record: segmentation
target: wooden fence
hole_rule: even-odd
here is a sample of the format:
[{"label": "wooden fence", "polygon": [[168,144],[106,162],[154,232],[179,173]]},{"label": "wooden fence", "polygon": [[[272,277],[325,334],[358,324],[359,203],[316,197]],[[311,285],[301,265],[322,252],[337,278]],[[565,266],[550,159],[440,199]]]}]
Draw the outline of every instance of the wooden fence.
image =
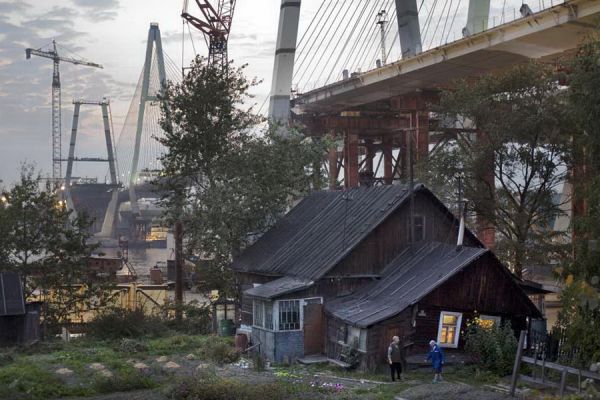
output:
[{"label": "wooden fence", "polygon": [[[567,390],[581,393],[582,389],[582,379],[591,379],[600,382],[600,374],[585,370],[563,365],[553,362],[547,361],[544,352],[541,359],[537,356],[531,357],[525,356],[523,353],[526,335],[526,331],[521,331],[511,380],[510,395],[514,397],[517,383],[520,378],[523,381],[558,389],[561,399]],[[523,375],[519,373],[520,368],[522,363],[524,363],[532,365],[532,376]],[[567,385],[567,381],[568,373],[577,376],[577,387],[572,387]],[[560,380],[558,383],[551,380],[548,374],[549,371],[556,371],[560,373]],[[536,377],[538,366],[541,370],[539,377]]]}]

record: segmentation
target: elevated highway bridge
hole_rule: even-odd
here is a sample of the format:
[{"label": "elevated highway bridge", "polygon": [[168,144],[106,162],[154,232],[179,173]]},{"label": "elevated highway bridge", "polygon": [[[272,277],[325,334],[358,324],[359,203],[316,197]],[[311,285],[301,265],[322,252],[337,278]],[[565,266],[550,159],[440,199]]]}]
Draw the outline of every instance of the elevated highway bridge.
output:
[{"label": "elevated highway bridge", "polygon": [[533,59],[545,62],[556,63],[572,54],[579,43],[592,32],[598,31],[600,19],[600,0],[572,0],[475,34],[427,51],[310,91],[297,95],[293,102],[293,112],[297,115],[308,113],[322,114],[358,110],[363,106],[379,101],[388,101],[393,97],[438,90],[445,87],[453,80],[472,77],[501,70]]}]

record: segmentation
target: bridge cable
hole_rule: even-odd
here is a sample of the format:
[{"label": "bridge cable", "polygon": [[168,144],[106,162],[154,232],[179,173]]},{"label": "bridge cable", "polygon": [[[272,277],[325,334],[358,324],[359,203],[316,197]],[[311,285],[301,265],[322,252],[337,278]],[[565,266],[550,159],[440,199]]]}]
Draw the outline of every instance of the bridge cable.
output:
[{"label": "bridge cable", "polygon": [[[329,82],[332,75],[339,67],[338,64],[348,45],[350,41],[353,37],[357,27],[359,24],[361,15],[363,15],[370,2],[366,1],[360,13],[353,26],[349,34],[348,35],[343,47],[339,52],[337,58],[332,67],[325,81],[325,85]],[[350,20],[351,22],[355,17],[359,9],[360,3],[359,3],[355,11]],[[344,29],[344,34],[343,32],[342,37],[350,26],[351,25],[347,25],[346,29]]]},{"label": "bridge cable", "polygon": [[[358,69],[362,67],[362,62],[359,63],[360,58],[365,52],[369,45],[376,39],[378,31],[373,25],[370,30],[367,27],[367,31],[370,31],[370,35],[366,36],[364,41],[352,62],[350,69],[354,72]],[[389,4],[389,0],[381,0],[381,4],[379,8],[382,9],[386,9]],[[373,21],[371,18],[371,22]]]},{"label": "bridge cable", "polygon": [[454,0],[450,0],[450,4],[447,11],[445,20],[442,32],[440,39],[439,45],[441,46],[443,42],[444,38],[444,33],[445,35],[447,25],[451,10]]},{"label": "bridge cable", "polygon": [[[313,40],[311,35],[310,47],[309,45],[308,51],[305,52],[304,49],[298,54],[297,64],[297,68],[293,75],[293,79],[296,80],[296,78],[303,66],[308,57],[311,53],[316,43],[319,43],[319,40],[317,40],[320,36],[324,29],[326,24],[322,24],[317,32],[316,28],[315,31],[317,35]],[[331,2],[332,7],[329,9],[329,13],[326,18],[329,19],[333,13],[336,7],[340,0],[336,0],[336,3]],[[320,21],[324,18],[320,18],[319,24]],[[323,17],[327,11],[326,9]],[[339,8],[338,13],[339,15]]]},{"label": "bridge cable", "polygon": [[[370,44],[364,54],[365,56],[361,61],[361,67],[367,64],[367,70],[373,69],[369,67],[370,63],[370,60],[373,60],[377,58],[377,53],[379,50],[379,46],[380,44],[377,38],[377,34],[375,34],[375,40],[370,41]],[[390,4],[392,0],[391,0],[386,3],[386,10]],[[373,29],[373,32],[377,33],[378,31],[377,29]],[[390,25],[386,29],[390,29]],[[374,54],[374,59],[372,55],[372,54]],[[375,50],[373,53],[373,48]],[[385,38],[385,33],[384,36]]]},{"label": "bridge cable", "polygon": [[[299,62],[301,57],[306,56],[306,54],[304,51],[306,48],[307,43],[314,44],[314,42],[312,39],[318,28],[320,24],[328,10],[331,13],[333,9],[332,7],[330,11],[329,6],[333,6],[333,1],[323,1],[322,5],[327,3],[327,7],[320,14],[321,6],[317,11],[307,29],[303,34],[303,36],[297,47],[296,51],[296,55],[298,55],[296,62],[297,64]],[[308,33],[313,24],[314,21],[316,21],[316,25],[312,31],[310,31],[310,36]],[[316,20],[318,16],[318,21]],[[305,36],[308,35],[308,37]]]},{"label": "bridge cable", "polygon": [[436,27],[432,35],[431,39],[429,43],[428,49],[430,49],[435,39],[435,35],[437,34],[438,29],[441,22],[442,16],[445,10],[448,3],[448,0],[445,0],[444,6],[440,14],[440,18],[438,18],[437,22]]},{"label": "bridge cable", "polygon": [[448,43],[448,39],[453,26],[454,26],[454,23],[458,10],[460,7],[462,0],[458,0],[456,8],[452,19],[450,27],[447,34],[445,42]]},{"label": "bridge cable", "polygon": [[[324,34],[322,39],[320,39],[320,35],[327,24],[325,23],[321,28],[318,35],[313,44],[318,43],[317,47],[313,53],[309,51],[303,62],[308,60],[308,66],[303,70],[301,75],[297,80],[297,84],[299,87],[304,77],[311,67],[313,72],[318,66],[313,63],[313,61],[320,53],[322,59],[322,55],[326,52],[327,48],[323,49],[323,45],[330,33],[334,23],[329,24]],[[333,21],[337,21],[336,32],[342,20],[338,18],[343,7],[339,7],[334,17],[333,16]],[[330,13],[333,14],[334,10],[333,8]],[[348,11],[348,7],[345,7],[346,12]],[[303,84],[306,86],[306,83]]]},{"label": "bridge cable", "polygon": [[436,9],[438,0],[434,0],[434,1],[430,10],[429,11],[422,30],[422,45],[424,46],[427,36],[429,32],[429,28],[431,27],[431,22]]},{"label": "bridge cable", "polygon": [[[320,63],[329,46],[341,24],[347,13],[350,7],[344,7],[345,12],[342,18],[338,18],[342,10],[342,7],[340,7],[334,17],[334,21],[337,21],[337,25],[333,23],[329,25],[327,30],[325,33],[325,41],[329,36],[329,40],[325,47],[322,46],[323,42],[321,42],[317,49],[315,53],[309,60],[309,65],[313,66],[308,78],[310,78],[316,69],[320,67]],[[313,63],[313,61],[316,57],[320,49],[323,49],[319,58],[319,63]],[[308,71],[308,67],[303,73],[298,80],[299,85]],[[331,29],[335,26],[334,34],[330,36]],[[307,84],[309,82],[305,82],[303,89]],[[355,0],[350,0],[353,2]]]},{"label": "bridge cable", "polygon": [[372,22],[371,15],[375,15],[375,11],[377,8],[377,2],[375,1],[370,9],[368,13],[364,13],[363,22],[359,30],[360,34],[359,34],[357,39],[352,48],[348,53],[342,65],[342,69],[347,69],[351,72],[353,72],[349,70],[350,67],[348,63],[352,57],[362,44],[368,35],[369,31],[367,26]]}]

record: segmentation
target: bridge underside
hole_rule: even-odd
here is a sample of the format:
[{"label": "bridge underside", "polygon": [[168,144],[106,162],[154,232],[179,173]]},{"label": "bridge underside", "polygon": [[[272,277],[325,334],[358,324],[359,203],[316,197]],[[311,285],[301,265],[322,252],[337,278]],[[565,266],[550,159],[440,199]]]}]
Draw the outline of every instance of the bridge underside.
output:
[{"label": "bridge underside", "polygon": [[568,58],[580,42],[592,32],[597,32],[600,13],[600,2],[593,0],[574,0],[454,42],[341,81],[299,95],[294,101],[294,113],[298,115],[309,113],[333,113],[358,109],[365,105],[397,96],[423,91],[435,91],[448,86],[452,81],[462,78],[469,78],[500,70],[534,59],[544,62],[555,63],[564,58]]},{"label": "bridge underside", "polygon": [[[547,63],[558,64],[573,54],[578,44],[591,32],[596,30],[596,20],[600,14],[600,2],[592,0],[575,0],[420,54],[298,96],[293,102],[294,119],[305,125],[312,136],[331,135],[339,139],[339,144],[330,150],[327,165],[330,189],[363,185],[388,184],[407,179],[409,133],[412,140],[413,159],[417,162],[426,160],[428,153],[460,133],[478,134],[475,130],[442,128],[439,122],[430,118],[429,105],[437,101],[440,89],[447,88],[455,79],[468,78],[501,71],[515,65],[534,59]],[[495,234],[489,223],[480,219],[477,234],[487,246],[493,247]],[[493,172],[488,175],[493,179]]]}]

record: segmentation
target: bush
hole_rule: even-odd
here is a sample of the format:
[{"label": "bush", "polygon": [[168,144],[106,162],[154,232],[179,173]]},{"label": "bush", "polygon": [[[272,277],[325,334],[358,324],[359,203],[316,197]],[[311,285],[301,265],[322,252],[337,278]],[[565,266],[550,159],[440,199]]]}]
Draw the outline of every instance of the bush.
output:
[{"label": "bush", "polygon": [[489,327],[483,327],[479,322],[477,317],[467,324],[466,341],[466,350],[478,366],[501,376],[507,375],[511,373],[517,347],[517,343],[512,329],[509,324],[503,324],[499,326],[495,324]]},{"label": "bush", "polygon": [[201,305],[195,300],[177,307],[174,303],[170,303],[165,306],[168,315],[173,316],[180,312],[183,317],[180,321],[172,317],[166,322],[168,327],[179,332],[190,334],[207,334],[211,333],[212,327],[212,322],[210,305]]},{"label": "bush", "polygon": [[138,353],[142,353],[148,351],[148,347],[144,344],[136,340],[128,338],[123,338],[119,343],[117,349],[120,352],[129,354]]},{"label": "bush", "polygon": [[160,317],[145,315],[142,310],[128,310],[120,308],[109,308],[96,316],[88,325],[90,335],[100,339],[107,339],[111,340],[125,338],[135,338],[143,336],[158,336],[166,333],[168,329]]},{"label": "bush", "polygon": [[122,392],[140,389],[148,389],[158,387],[157,383],[149,377],[143,375],[136,371],[134,372],[121,373],[112,377],[103,377],[97,378],[94,382],[94,388],[97,393],[107,393]]},{"label": "bush", "polygon": [[240,356],[237,350],[233,347],[231,343],[222,339],[218,337],[211,337],[207,343],[204,352],[207,358],[215,363],[220,364],[232,363],[238,360]]}]

